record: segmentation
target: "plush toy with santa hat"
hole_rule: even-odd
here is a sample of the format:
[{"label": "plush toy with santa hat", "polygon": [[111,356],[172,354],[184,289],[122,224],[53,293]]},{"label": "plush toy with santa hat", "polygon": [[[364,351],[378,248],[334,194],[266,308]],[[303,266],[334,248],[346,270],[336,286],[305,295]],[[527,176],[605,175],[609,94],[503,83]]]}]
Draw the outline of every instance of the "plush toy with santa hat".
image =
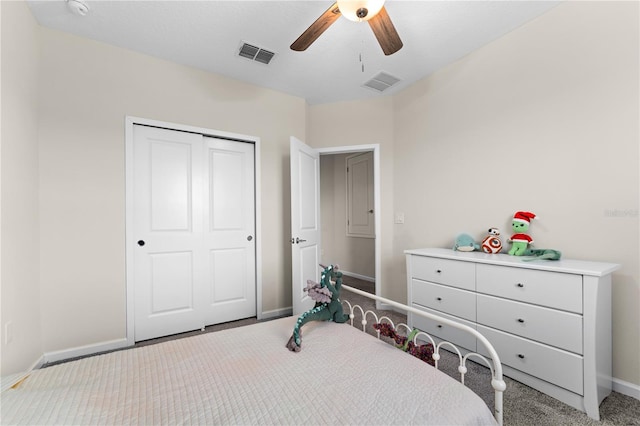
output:
[{"label": "plush toy with santa hat", "polygon": [[528,230],[531,220],[537,218],[534,213],[523,211],[519,211],[514,214],[512,222],[512,229],[514,233],[508,241],[512,243],[512,247],[507,254],[511,255],[520,256],[524,254],[529,244],[533,243],[533,239],[528,235],[526,233]]}]

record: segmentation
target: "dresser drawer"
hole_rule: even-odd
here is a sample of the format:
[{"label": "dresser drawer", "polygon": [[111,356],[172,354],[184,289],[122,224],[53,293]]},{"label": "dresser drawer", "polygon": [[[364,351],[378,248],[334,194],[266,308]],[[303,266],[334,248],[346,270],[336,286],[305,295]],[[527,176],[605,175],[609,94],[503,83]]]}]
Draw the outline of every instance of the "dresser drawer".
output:
[{"label": "dresser drawer", "polygon": [[582,290],[582,276],[578,275],[501,266],[478,264],[476,268],[476,287],[478,292],[520,301],[582,314],[583,309]]},{"label": "dresser drawer", "polygon": [[[423,331],[435,338],[436,337],[442,340],[447,341],[471,351],[476,351],[476,338],[469,333],[439,322],[425,318],[415,314],[411,314],[412,322],[410,326]],[[458,318],[414,304],[413,307],[417,309],[449,319],[476,329],[476,324]]]},{"label": "dresser drawer", "polygon": [[582,315],[526,304],[519,302],[478,294],[477,299],[477,323],[481,324],[579,354],[583,352],[582,337]]},{"label": "dresser drawer", "polygon": [[412,297],[413,303],[445,313],[466,319],[472,321],[476,321],[476,293],[471,292],[455,288],[413,279],[412,282]]},{"label": "dresser drawer", "polygon": [[473,291],[475,290],[475,264],[470,262],[465,262],[436,258],[417,256],[412,256],[411,261],[411,278],[443,284]]},{"label": "dresser drawer", "polygon": [[[583,395],[583,357],[545,345],[527,340],[513,335],[479,325],[476,329],[489,340],[496,350],[503,364],[564,388],[577,394]],[[478,353],[489,356],[483,345],[478,345]]]}]

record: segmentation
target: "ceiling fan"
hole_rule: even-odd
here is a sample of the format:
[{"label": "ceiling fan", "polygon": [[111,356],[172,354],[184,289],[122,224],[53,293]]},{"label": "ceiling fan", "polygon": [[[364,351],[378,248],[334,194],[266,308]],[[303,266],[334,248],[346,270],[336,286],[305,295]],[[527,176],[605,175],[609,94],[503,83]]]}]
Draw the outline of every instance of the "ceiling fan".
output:
[{"label": "ceiling fan", "polygon": [[331,25],[342,15],[348,19],[354,21],[367,21],[378,41],[385,55],[390,55],[396,52],[402,48],[403,44],[384,6],[385,0],[339,0],[330,7],[308,28],[300,36],[290,47],[293,51],[304,51]]}]

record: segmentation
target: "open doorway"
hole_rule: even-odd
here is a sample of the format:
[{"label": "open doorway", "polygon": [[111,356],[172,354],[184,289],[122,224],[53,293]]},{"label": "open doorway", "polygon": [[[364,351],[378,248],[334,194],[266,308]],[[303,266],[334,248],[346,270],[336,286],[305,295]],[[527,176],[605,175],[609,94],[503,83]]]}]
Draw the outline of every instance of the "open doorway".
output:
[{"label": "open doorway", "polygon": [[358,146],[356,151],[350,150],[345,147],[320,150],[320,177],[322,246],[320,256],[323,264],[338,264],[344,275],[343,282],[352,287],[374,294],[378,294],[377,284],[378,280],[377,237],[380,232],[376,229],[379,198],[376,183],[377,172],[376,165],[377,150],[375,146],[364,147]]},{"label": "open doorway", "polygon": [[[320,157],[324,155],[371,152],[373,156],[373,212],[380,212],[381,201],[380,194],[380,148],[379,144],[349,146],[315,149],[292,136],[290,149],[291,153],[291,230],[290,239],[292,250],[292,308],[294,316],[314,307],[314,300],[304,291],[308,279],[314,278],[319,283],[320,275],[318,265],[323,262],[321,234],[322,230],[321,213]],[[379,214],[373,214],[375,255],[374,264],[375,294],[380,295],[381,284],[380,280],[381,262],[381,223]],[[329,253],[324,254],[325,263],[332,263],[344,266],[344,262]]]}]

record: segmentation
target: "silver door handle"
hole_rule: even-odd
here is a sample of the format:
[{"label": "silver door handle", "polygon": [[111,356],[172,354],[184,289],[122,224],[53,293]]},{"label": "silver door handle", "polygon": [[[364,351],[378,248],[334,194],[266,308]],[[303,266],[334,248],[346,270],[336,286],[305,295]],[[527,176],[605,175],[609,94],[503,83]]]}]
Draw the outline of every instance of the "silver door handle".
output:
[{"label": "silver door handle", "polygon": [[294,238],[290,238],[292,239],[290,240],[292,244],[297,244],[302,242],[306,242],[308,240],[298,238],[297,236],[294,240]]}]

